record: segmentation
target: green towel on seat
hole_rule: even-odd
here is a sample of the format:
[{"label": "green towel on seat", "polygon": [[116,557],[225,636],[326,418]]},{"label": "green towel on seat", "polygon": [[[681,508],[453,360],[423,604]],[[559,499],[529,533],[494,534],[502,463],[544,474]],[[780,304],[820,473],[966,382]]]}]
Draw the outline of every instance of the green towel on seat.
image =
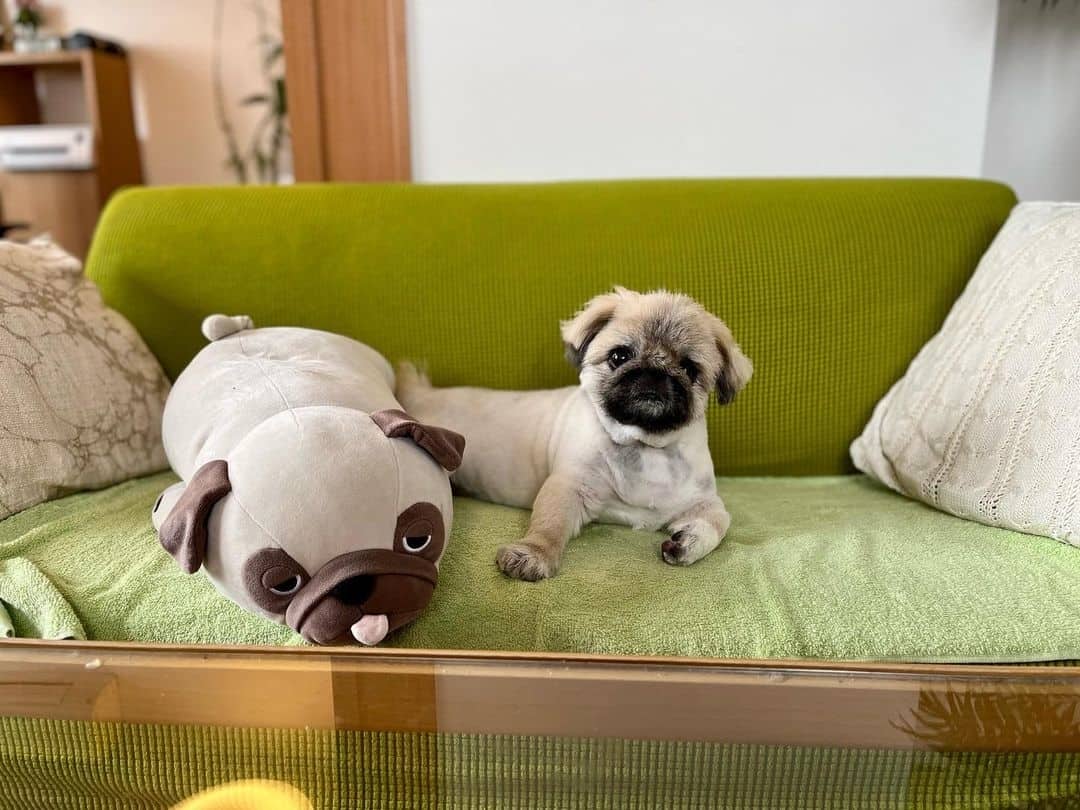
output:
[{"label": "green towel on seat", "polygon": [[80,621],[69,603],[48,578],[30,561],[21,557],[0,559],[0,636],[51,639],[86,639],[86,634]]},{"label": "green towel on seat", "polygon": [[[1080,658],[1080,548],[962,520],[899,496],[856,475],[814,478],[726,478],[718,483],[734,520],[730,534],[714,553],[687,569],[665,565],[658,552],[662,534],[594,524],[569,544],[560,574],[539,584],[506,579],[493,564],[496,547],[527,530],[528,512],[457,497],[453,534],[442,562],[435,597],[421,618],[387,640],[388,645],[420,648],[571,651],[630,654],[1002,662]],[[157,495],[176,478],[165,473],[35,506],[0,522],[0,560],[30,560],[75,612],[90,639],[175,643],[300,645],[303,640],[289,629],[248,612],[221,596],[202,573],[188,577],[159,546],[149,516]],[[16,634],[30,632],[13,614]]]},{"label": "green towel on seat", "polygon": [[83,493],[44,503],[0,521],[0,599],[7,603],[17,637],[87,637],[96,640],[135,640],[180,643],[302,645],[303,640],[287,628],[250,613],[219,595],[203,575],[187,576],[159,546],[149,515],[157,494],[178,479],[170,473],[161,473],[95,492]]}]

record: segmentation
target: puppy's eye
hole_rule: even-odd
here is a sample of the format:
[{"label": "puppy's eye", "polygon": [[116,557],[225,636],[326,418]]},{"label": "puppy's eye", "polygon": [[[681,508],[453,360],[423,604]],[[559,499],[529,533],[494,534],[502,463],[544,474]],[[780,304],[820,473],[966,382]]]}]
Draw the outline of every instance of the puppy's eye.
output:
[{"label": "puppy's eye", "polygon": [[700,372],[698,365],[693,361],[689,359],[683,359],[680,365],[692,382],[694,382],[698,379]]},{"label": "puppy's eye", "polygon": [[627,347],[616,347],[609,352],[608,358],[608,362],[611,368],[614,369],[619,367],[627,362],[632,358],[633,354],[631,349]]},{"label": "puppy's eye", "polygon": [[275,584],[268,586],[268,590],[277,595],[285,596],[294,594],[299,590],[302,584],[302,578],[298,575],[294,575]]},{"label": "puppy's eye", "polygon": [[430,544],[432,537],[430,534],[420,536],[407,536],[403,537],[403,544],[406,549],[411,552],[419,552],[425,549]]}]

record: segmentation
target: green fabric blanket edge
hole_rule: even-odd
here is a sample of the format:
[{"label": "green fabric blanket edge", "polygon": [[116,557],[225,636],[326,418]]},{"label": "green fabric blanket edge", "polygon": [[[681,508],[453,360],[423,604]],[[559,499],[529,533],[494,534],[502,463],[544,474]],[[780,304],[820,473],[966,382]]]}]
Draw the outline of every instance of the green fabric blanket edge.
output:
[{"label": "green fabric blanket edge", "polygon": [[[718,550],[690,568],[664,565],[657,551],[662,535],[613,526],[591,526],[569,545],[560,573],[552,579],[534,584],[507,580],[493,565],[495,548],[525,531],[528,512],[457,498],[454,529],[431,606],[419,620],[389,639],[395,647],[514,650],[739,658],[799,658],[955,662],[1021,662],[1080,658],[1080,550],[1047,539],[987,527],[945,515],[887,491],[856,475],[818,478],[730,478],[718,482],[734,519],[730,534]],[[185,576],[158,546],[148,515],[156,497],[175,477],[165,473],[43,504],[0,522],[0,596],[17,636],[176,643],[294,645],[304,643],[292,630],[247,613],[218,594],[203,575]]]}]

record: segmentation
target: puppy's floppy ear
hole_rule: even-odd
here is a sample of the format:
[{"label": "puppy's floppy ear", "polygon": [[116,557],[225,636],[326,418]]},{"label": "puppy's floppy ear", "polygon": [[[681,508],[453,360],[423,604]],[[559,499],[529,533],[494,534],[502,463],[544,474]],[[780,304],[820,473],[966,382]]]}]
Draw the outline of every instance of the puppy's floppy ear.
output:
[{"label": "puppy's floppy ear", "polygon": [[591,342],[613,317],[622,296],[623,288],[617,288],[612,292],[599,295],[592,299],[572,318],[561,323],[561,331],[568,361],[578,369],[582,366],[585,354]]},{"label": "puppy's floppy ear", "polygon": [[743,353],[726,324],[718,318],[712,315],[712,330],[721,360],[720,370],[717,377],[715,389],[717,398],[720,404],[725,405],[730,403],[738,392],[746,385],[753,373],[752,363]]},{"label": "puppy's floppy ear", "polygon": [[401,409],[387,409],[369,414],[371,418],[387,437],[394,438],[409,438],[430,455],[449,473],[455,470],[461,465],[466,439],[460,434],[445,428],[422,424]]},{"label": "puppy's floppy ear", "polygon": [[158,531],[160,544],[171,554],[186,573],[195,573],[202,565],[205,558],[210,513],[218,501],[231,491],[227,462],[219,459],[206,463],[195,472],[166,519],[162,523]]}]

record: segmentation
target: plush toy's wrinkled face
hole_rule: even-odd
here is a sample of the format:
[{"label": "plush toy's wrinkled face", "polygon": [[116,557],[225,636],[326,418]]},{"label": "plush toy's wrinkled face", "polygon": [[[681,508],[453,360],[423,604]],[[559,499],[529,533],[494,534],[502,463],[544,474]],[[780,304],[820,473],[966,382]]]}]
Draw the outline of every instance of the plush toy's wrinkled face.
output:
[{"label": "plush toy's wrinkled face", "polygon": [[348,409],[321,407],[286,412],[259,427],[225,459],[215,459],[198,468],[189,481],[168,489],[154,507],[154,520],[162,544],[190,574],[203,566],[218,589],[246,608],[284,622],[313,643],[378,642],[389,632],[416,618],[431,599],[451,520],[452,505],[446,471],[459,465],[463,440],[457,434],[418,424],[396,410],[364,415]]},{"label": "plush toy's wrinkled face", "polygon": [[416,618],[429,601],[437,580],[436,565],[444,547],[446,530],[442,514],[432,503],[413,503],[398,516],[393,549],[377,548],[347,552],[331,559],[312,574],[282,548],[264,548],[249,557],[244,564],[242,574],[248,596],[267,613],[284,616],[287,624],[315,643],[325,644],[346,641],[368,631],[367,627],[354,628],[366,616],[387,616],[386,631],[390,631]]}]

